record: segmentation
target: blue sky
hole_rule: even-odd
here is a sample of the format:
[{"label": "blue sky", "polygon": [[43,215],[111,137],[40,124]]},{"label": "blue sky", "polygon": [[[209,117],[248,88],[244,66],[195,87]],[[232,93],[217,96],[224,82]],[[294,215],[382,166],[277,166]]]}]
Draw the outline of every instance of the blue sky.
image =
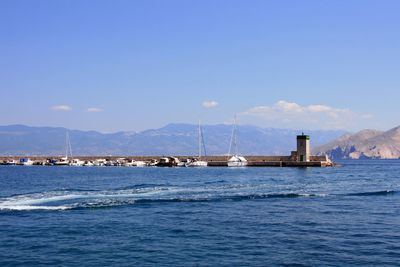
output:
[{"label": "blue sky", "polygon": [[364,128],[388,129],[400,124],[398,117],[398,101],[400,97],[400,1],[323,1],[319,0],[289,1],[219,1],[173,1],[110,1],[90,0],[85,1],[1,0],[0,8],[0,124],[26,124],[36,126],[62,126],[70,128],[108,132],[120,130],[140,130],[159,127],[172,122],[196,123],[200,118],[205,124],[228,123],[236,112],[241,123],[254,124],[265,127],[304,128],[343,128],[354,131]]}]

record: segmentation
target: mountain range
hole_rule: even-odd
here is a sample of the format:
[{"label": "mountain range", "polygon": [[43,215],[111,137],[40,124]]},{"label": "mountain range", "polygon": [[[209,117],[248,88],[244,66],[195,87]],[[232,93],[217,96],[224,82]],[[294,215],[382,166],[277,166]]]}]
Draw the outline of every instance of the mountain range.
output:
[{"label": "mountain range", "polygon": [[[19,125],[0,126],[0,155],[6,156],[11,155],[21,156],[46,155],[65,155],[66,133],[69,133],[73,155],[99,155],[133,155],[155,155],[198,155],[198,126],[190,124],[170,124],[158,129],[152,129],[139,132],[127,132],[103,133],[92,131],[69,130],[65,128],[47,127],[34,127]],[[339,130],[318,130],[314,131],[265,128],[248,125],[237,125],[238,150],[243,155],[289,155],[291,151],[296,149],[296,135],[303,133],[311,135],[312,146],[318,146],[333,141],[347,132]],[[228,153],[232,131],[232,125],[218,124],[220,125],[203,125],[204,141],[208,155],[224,155]]]},{"label": "mountain range", "polygon": [[327,154],[332,159],[400,159],[400,126],[389,130],[384,132],[384,131],[371,130],[367,129],[354,134],[347,134],[327,144],[314,149],[314,153],[318,155]]}]

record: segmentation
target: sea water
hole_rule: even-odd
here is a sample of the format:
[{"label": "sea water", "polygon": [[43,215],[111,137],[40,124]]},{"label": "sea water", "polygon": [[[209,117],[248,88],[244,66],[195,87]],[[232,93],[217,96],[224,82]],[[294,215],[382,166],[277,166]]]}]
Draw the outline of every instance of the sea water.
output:
[{"label": "sea water", "polygon": [[330,168],[152,168],[116,167],[44,167],[0,166],[0,266],[272,266],[398,266],[400,261],[400,161],[344,161],[340,167]]}]

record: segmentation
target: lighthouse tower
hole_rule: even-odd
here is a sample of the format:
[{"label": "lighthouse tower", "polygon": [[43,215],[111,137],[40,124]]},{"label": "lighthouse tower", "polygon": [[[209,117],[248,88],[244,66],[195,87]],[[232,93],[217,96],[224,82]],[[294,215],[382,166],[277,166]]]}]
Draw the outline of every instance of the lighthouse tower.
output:
[{"label": "lighthouse tower", "polygon": [[311,149],[310,146],[310,136],[308,135],[304,135],[304,133],[301,134],[303,135],[298,135],[297,138],[297,161],[302,162],[309,162],[310,160]]}]

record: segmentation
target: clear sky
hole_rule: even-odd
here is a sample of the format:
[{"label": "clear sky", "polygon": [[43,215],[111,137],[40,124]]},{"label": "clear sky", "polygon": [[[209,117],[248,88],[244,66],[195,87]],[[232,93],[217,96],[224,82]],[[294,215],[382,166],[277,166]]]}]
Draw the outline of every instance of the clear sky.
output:
[{"label": "clear sky", "polygon": [[399,125],[400,73],[400,1],[304,0],[249,1],[219,0],[202,1],[148,0],[110,1],[92,0],[48,0],[0,0],[0,125],[23,124],[38,126],[63,126],[68,128],[109,132],[121,130],[140,130],[159,127],[172,122],[196,123],[200,118],[205,124],[228,123],[237,112],[240,123],[254,124],[266,127],[302,128],[343,128],[354,131],[364,128],[388,129]]}]

